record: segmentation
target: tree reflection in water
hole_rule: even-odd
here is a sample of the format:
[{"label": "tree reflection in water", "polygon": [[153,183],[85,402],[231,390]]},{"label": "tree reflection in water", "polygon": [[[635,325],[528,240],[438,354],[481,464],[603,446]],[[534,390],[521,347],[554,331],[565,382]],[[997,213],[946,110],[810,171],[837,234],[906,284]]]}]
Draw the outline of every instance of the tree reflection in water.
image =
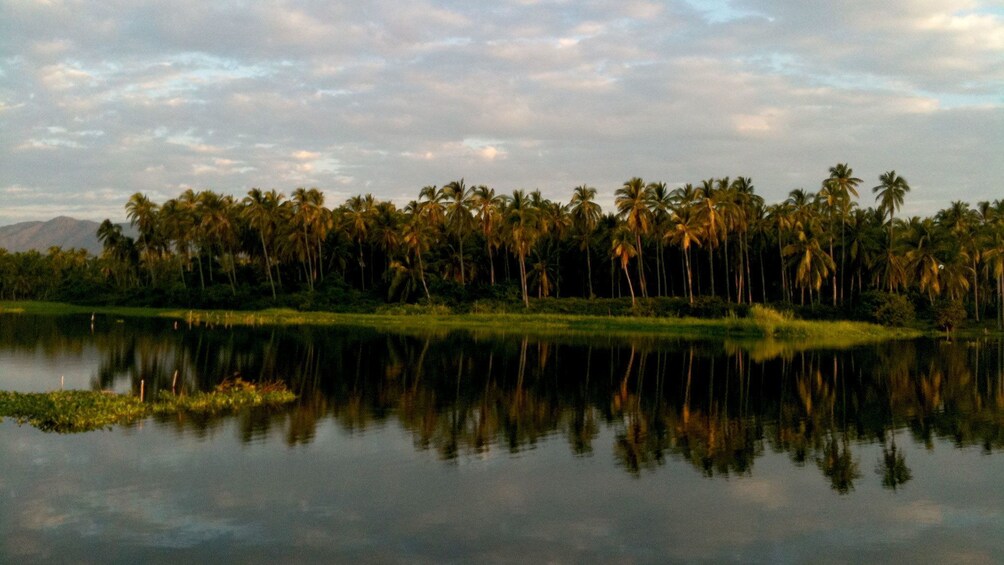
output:
[{"label": "tree reflection in water", "polygon": [[[880,443],[883,454],[874,467],[882,485],[896,491],[913,477],[896,432],[905,430],[917,443],[931,447],[935,438],[946,438],[959,446],[979,445],[988,452],[1004,447],[1004,345],[999,341],[946,342],[924,341],[888,343],[847,350],[803,349],[784,343],[685,342],[650,339],[540,339],[517,335],[488,337],[464,332],[405,334],[329,328],[180,328],[155,320],[100,323],[92,336],[86,324],[62,324],[58,318],[6,317],[0,328],[0,347],[52,353],[94,346],[102,358],[94,374],[94,388],[138,388],[142,379],[148,391],[170,390],[177,370],[180,391],[206,389],[235,374],[247,380],[283,379],[301,397],[295,407],[279,411],[258,410],[238,416],[244,440],[262,439],[278,426],[290,447],[312,442],[319,422],[328,418],[350,433],[391,423],[404,427],[419,450],[433,450],[445,461],[496,450],[521,452],[552,436],[564,436],[575,455],[604,453],[596,441],[606,429],[613,435],[612,453],[624,470],[635,477],[662,466],[670,459],[686,462],[708,477],[750,474],[765,450],[788,454],[797,466],[812,461],[837,493],[849,493],[862,475],[857,445]],[[163,422],[184,433],[209,434],[221,424],[216,419],[179,416]]]}]

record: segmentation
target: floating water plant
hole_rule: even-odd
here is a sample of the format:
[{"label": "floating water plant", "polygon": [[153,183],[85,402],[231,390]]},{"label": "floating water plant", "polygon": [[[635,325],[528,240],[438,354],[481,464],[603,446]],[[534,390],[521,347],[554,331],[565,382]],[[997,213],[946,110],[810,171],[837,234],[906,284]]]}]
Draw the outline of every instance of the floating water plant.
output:
[{"label": "floating water plant", "polygon": [[153,402],[144,403],[138,397],[102,391],[87,391],[75,390],[40,393],[24,393],[0,391],[0,418],[13,418],[20,424],[27,423],[43,431],[63,433],[83,432],[109,428],[114,425],[132,423],[152,415],[166,415],[182,413],[215,415],[235,412],[247,408],[263,406],[278,406],[292,402],[297,397],[280,382],[255,384],[238,379],[222,383],[211,392],[202,392],[186,395],[177,395],[164,391]]}]

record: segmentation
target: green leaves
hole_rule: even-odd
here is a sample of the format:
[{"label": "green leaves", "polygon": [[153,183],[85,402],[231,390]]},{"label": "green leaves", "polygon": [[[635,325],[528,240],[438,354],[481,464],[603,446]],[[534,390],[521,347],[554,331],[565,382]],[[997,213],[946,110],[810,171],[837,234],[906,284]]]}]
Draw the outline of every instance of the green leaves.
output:
[{"label": "green leaves", "polygon": [[215,414],[230,413],[257,406],[276,406],[292,402],[296,397],[282,382],[255,384],[239,380],[225,381],[212,392],[180,396],[163,391],[154,403],[147,404],[133,396],[101,391],[56,391],[45,393],[24,393],[0,391],[0,418],[13,418],[20,424],[27,423],[45,432],[72,433],[109,429],[114,425],[128,424],[153,415],[165,415],[181,413]]}]

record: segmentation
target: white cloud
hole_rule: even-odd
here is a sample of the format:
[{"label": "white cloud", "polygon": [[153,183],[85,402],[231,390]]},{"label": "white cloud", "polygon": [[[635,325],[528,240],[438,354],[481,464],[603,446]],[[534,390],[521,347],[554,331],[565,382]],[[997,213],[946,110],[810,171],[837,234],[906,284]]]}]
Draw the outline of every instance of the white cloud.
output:
[{"label": "white cloud", "polygon": [[506,192],[528,186],[565,199],[572,186],[586,181],[609,193],[631,175],[679,183],[723,174],[750,176],[769,201],[797,186],[815,186],[833,163],[848,161],[863,179],[895,167],[915,183],[911,198],[930,211],[954,198],[988,199],[1004,167],[997,155],[1004,152],[1004,20],[988,3],[899,0],[879,4],[857,0],[808,5],[797,0],[711,0],[604,3],[398,2],[230,5],[182,0],[180,4],[13,4],[0,22],[0,116],[2,120],[0,175],[9,183],[42,194],[76,194],[98,186],[174,194],[183,186],[211,184],[214,189],[241,195],[251,185],[288,190],[305,184],[343,193],[368,192],[387,199],[412,198],[419,187],[463,176]]}]

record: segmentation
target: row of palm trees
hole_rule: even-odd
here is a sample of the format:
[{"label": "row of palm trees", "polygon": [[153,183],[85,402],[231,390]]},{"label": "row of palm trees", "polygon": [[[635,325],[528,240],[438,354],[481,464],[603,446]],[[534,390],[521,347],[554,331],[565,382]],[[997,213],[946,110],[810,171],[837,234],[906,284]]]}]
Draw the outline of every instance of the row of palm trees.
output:
[{"label": "row of palm trees", "polygon": [[273,299],[284,293],[315,290],[332,278],[364,292],[382,294],[393,300],[433,300],[434,291],[480,289],[517,283],[524,305],[534,296],[635,297],[717,297],[733,303],[776,302],[847,305],[866,290],[913,294],[931,302],[944,299],[964,303],[978,319],[992,311],[1004,316],[1004,199],[971,205],[958,201],[931,217],[898,217],[910,184],[894,171],[883,173],[873,188],[874,206],[858,204],[863,182],[843,163],[833,166],[817,191],[794,189],[782,203],[766,204],[748,177],[718,177],[670,189],[666,184],[631,178],[614,191],[615,211],[606,214],[597,202],[597,188],[577,185],[567,202],[549,200],[538,191],[515,190],[506,196],[485,185],[468,186],[463,179],[422,189],[403,209],[367,194],[354,196],[330,209],[318,189],[297,188],[289,197],[275,190],[251,189],[243,199],[210,191],[189,191],[160,204],[137,192],[125,206],[137,236],[128,238],[120,227],[106,220],[97,232],[103,243],[102,271],[119,288],[183,286],[192,290],[227,284],[235,294],[242,285],[267,287]]}]

